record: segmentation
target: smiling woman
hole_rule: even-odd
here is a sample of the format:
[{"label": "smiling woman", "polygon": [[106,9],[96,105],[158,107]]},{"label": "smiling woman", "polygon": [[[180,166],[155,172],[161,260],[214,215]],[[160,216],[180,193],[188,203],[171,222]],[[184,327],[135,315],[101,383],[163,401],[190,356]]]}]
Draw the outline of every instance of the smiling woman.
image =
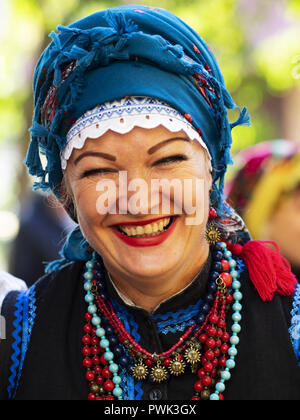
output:
[{"label": "smiling woman", "polygon": [[[38,178],[35,187],[52,190],[78,225],[67,239],[62,252],[63,259],[47,266],[47,275],[25,293],[10,292],[4,301],[2,313],[7,321],[8,341],[0,344],[0,367],[1,399],[148,400],[299,399],[300,375],[297,365],[297,342],[289,337],[287,326],[299,309],[299,296],[295,296],[295,279],[288,264],[277,251],[259,242],[251,241],[245,223],[223,199],[224,176],[230,160],[231,128],[250,121],[244,108],[237,121],[229,124],[226,110],[237,107],[225,87],[223,78],[214,57],[202,39],[182,21],[168,11],[140,6],[126,6],[99,12],[67,27],[59,27],[59,34],[52,33],[53,40],[38,62],[34,79],[35,108],[31,132],[32,136],[26,162],[30,173]],[[42,165],[40,153],[45,155],[47,165]]]}]

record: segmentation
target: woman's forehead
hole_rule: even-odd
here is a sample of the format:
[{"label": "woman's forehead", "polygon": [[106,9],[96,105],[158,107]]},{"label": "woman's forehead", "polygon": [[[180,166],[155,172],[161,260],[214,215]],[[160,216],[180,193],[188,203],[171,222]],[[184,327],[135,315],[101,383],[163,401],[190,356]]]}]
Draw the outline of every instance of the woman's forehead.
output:
[{"label": "woman's forehead", "polygon": [[134,148],[137,150],[142,151],[151,155],[155,152],[157,147],[161,145],[172,145],[174,147],[181,147],[188,144],[190,145],[198,143],[197,142],[191,141],[183,131],[173,133],[162,126],[151,129],[145,129],[138,127],[133,128],[129,133],[123,134],[116,133],[110,130],[100,137],[96,139],[88,138],[81,149],[75,149],[73,152],[73,156],[77,156],[84,151],[111,150],[124,150]]}]

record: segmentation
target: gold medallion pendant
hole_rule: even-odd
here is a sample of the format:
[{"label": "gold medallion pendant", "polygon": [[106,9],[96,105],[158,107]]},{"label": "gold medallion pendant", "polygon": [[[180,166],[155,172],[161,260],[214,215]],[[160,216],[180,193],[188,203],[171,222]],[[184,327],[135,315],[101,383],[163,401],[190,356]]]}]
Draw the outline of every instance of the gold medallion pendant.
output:
[{"label": "gold medallion pendant", "polygon": [[210,245],[214,245],[221,240],[221,234],[219,230],[214,224],[215,223],[210,222],[207,227],[206,232],[206,238],[209,244]]},{"label": "gold medallion pendant", "polygon": [[191,364],[191,368],[193,373],[195,373],[197,370],[197,363],[200,362],[201,358],[201,354],[197,348],[194,346],[192,345],[186,349],[184,356],[187,362]]},{"label": "gold medallion pendant", "polygon": [[170,362],[169,367],[170,373],[175,376],[178,376],[184,373],[186,365],[184,362],[185,361],[180,360],[178,356],[175,359]]},{"label": "gold medallion pendant", "polygon": [[139,363],[132,367],[132,375],[135,379],[140,380],[145,380],[148,375],[148,370],[147,366],[141,361]]},{"label": "gold medallion pendant", "polygon": [[159,383],[165,381],[167,378],[167,371],[164,366],[161,366],[161,362],[159,360],[156,365],[156,366],[151,369],[151,379],[155,382]]}]

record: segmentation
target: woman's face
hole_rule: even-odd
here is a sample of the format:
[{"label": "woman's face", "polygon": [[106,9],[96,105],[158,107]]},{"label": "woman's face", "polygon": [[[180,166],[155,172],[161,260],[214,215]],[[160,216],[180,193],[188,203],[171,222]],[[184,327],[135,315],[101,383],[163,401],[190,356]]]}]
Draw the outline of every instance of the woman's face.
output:
[{"label": "woman's face", "polygon": [[300,267],[300,190],[298,190],[283,199],[272,217],[269,224],[269,237],[278,243],[282,255],[286,257],[294,267]]},{"label": "woman's face", "polygon": [[[98,139],[88,139],[81,150],[74,150],[66,170],[66,181],[75,202],[79,224],[84,235],[91,246],[103,257],[106,267],[114,273],[129,277],[146,279],[171,275],[184,267],[188,270],[192,262],[208,250],[205,234],[209,205],[209,191],[211,187],[211,180],[207,155],[201,145],[196,141],[190,141],[184,132],[172,133],[161,126],[151,130],[136,127],[130,133],[121,135],[110,131]],[[157,183],[163,178],[166,186],[172,181],[176,187],[176,194],[173,188],[164,188]],[[169,199],[171,208],[163,208],[163,199],[167,204]],[[191,219],[197,215],[197,223]],[[127,186],[131,185],[131,191],[127,191]],[[127,185],[121,185],[127,178]],[[102,186],[109,185],[109,190]]]}]

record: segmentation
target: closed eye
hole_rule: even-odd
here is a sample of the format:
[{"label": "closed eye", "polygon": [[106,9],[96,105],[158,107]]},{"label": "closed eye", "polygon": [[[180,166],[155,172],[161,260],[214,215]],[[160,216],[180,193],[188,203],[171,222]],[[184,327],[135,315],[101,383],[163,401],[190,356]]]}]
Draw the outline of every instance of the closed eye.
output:
[{"label": "closed eye", "polygon": [[110,168],[99,168],[95,169],[89,170],[83,172],[80,178],[92,177],[92,176],[105,174],[110,173],[117,173],[118,171],[114,169]]},{"label": "closed eye", "polygon": [[177,155],[175,155],[164,158],[157,161],[153,163],[153,166],[160,165],[167,165],[170,163],[185,161],[189,160],[188,156],[181,154]]}]

